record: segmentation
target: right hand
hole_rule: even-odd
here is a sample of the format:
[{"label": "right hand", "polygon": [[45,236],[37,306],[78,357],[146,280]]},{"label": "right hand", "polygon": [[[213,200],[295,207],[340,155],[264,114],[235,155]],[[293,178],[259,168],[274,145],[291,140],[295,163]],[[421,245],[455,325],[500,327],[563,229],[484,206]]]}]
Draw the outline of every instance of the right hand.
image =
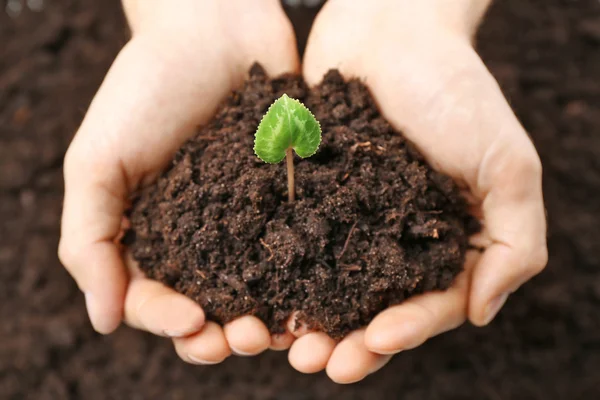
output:
[{"label": "right hand", "polygon": [[112,65],[65,157],[65,195],[59,257],[85,294],[88,313],[93,326],[99,333],[110,333],[124,320],[128,325],[160,335],[172,337],[178,354],[187,362],[209,364],[223,361],[232,351],[246,355],[259,353],[270,346],[285,348],[292,342],[289,334],[273,340],[264,324],[254,317],[243,317],[222,327],[212,322],[205,322],[205,315],[198,304],[155,281],[145,278],[132,263],[127,268],[115,241],[121,230],[122,217],[131,193],[154,180],[186,139],[193,135],[195,128],[209,120],[224,97],[244,80],[252,63],[258,60],[272,77],[285,72],[298,72],[299,66],[293,29],[277,0],[248,1],[244,0],[179,0],[176,6],[169,0],[144,1],[126,0],[124,6],[133,34]]},{"label": "right hand", "polygon": [[329,0],[319,14],[309,37],[303,66],[305,78],[310,85],[317,84],[329,68],[338,68],[346,78],[360,78],[368,86],[384,117],[417,147],[434,168],[455,179],[470,195],[475,215],[482,219],[484,227],[477,244],[485,249],[479,258],[470,252],[465,270],[447,291],[425,293],[382,311],[368,326],[350,334],[337,344],[322,333],[308,332],[297,339],[290,349],[289,358],[291,365],[304,372],[315,372],[324,369],[332,380],[341,383],[355,382],[382,367],[393,354],[419,346],[431,337],[458,327],[467,319],[477,326],[487,325],[500,309],[508,295],[544,268],[547,260],[546,225],[542,193],[541,164],[533,144],[515,116],[497,84],[473,48],[472,37],[489,0],[397,0],[363,1]]}]

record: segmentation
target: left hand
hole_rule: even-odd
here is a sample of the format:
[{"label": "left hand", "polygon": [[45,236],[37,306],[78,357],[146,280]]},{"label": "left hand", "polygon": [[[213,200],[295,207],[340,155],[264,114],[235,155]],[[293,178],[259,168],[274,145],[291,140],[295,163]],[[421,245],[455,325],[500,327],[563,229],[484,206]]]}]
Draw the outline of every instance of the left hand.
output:
[{"label": "left hand", "polygon": [[259,60],[270,75],[297,71],[299,65],[293,30],[278,0],[180,0],[175,7],[171,0],[124,0],[123,4],[133,33],[132,38],[118,55],[93,101],[65,157],[65,195],[59,256],[85,295],[89,317],[96,331],[106,334],[116,329],[122,321],[133,327],[171,338],[180,357],[189,363],[212,364],[221,362],[233,352],[246,355],[257,354],[270,347],[279,348],[287,346],[292,338],[284,335],[272,338],[265,326],[256,317],[244,316],[223,326],[206,321],[204,311],[197,303],[158,282],[148,279],[130,263],[127,268],[116,240],[120,233],[123,214],[132,193],[156,179],[180,146],[194,134],[196,126],[206,123],[228,93],[243,82],[252,63]]},{"label": "left hand", "polygon": [[545,215],[541,187],[541,164],[534,147],[504,98],[497,84],[472,47],[471,38],[490,0],[465,0],[458,2],[443,0],[349,2],[342,0],[330,0],[318,16],[309,39],[304,62],[304,74],[309,85],[317,84],[329,68],[338,68],[346,78],[357,77],[366,82],[387,120],[414,143],[434,168],[452,177],[470,193],[475,214],[483,220],[484,229],[477,239],[484,251],[481,255],[469,252],[465,269],[450,290],[419,295],[380,313],[366,328],[355,331],[337,344],[323,333],[298,332],[289,354],[290,363],[301,372],[315,372],[325,369],[332,380],[339,383],[356,382],[380,368],[396,353],[417,347],[431,337],[460,326],[466,319],[479,326],[489,324],[506,300],[508,295],[544,268],[547,260]]}]

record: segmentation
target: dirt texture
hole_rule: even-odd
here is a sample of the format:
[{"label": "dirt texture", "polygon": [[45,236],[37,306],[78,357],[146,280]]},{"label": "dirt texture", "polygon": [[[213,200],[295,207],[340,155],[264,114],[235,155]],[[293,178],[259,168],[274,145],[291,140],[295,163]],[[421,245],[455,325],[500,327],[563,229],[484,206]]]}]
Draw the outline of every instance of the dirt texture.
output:
[{"label": "dirt texture", "polygon": [[[243,315],[256,315],[265,322],[272,333],[283,333],[291,312],[300,311],[299,320],[337,339],[370,322],[378,312],[415,294],[449,287],[462,268],[468,243],[469,225],[476,229],[478,224],[467,215],[467,205],[451,179],[431,169],[416,150],[381,117],[366,87],[358,79],[345,82],[337,70],[329,71],[321,84],[309,91],[301,77],[283,76],[269,81],[261,65],[255,64],[250,71],[250,77],[241,90],[234,92],[216,113],[216,117],[178,151],[168,170],[134,200],[130,216],[131,228],[124,240],[145,273],[197,301],[211,319],[223,324]],[[309,159],[295,160],[296,202],[287,202],[287,183],[284,164],[265,164],[253,152],[254,133],[271,103],[284,93],[305,103],[320,122],[323,136],[319,151]]]},{"label": "dirt texture", "polygon": [[548,211],[550,260],[547,270],[513,294],[495,321],[487,328],[464,327],[432,339],[416,350],[402,352],[385,368],[355,386],[333,385],[324,374],[305,376],[291,370],[285,353],[269,352],[254,358],[232,357],[219,366],[193,367],[179,361],[169,341],[124,327],[108,338],[93,333],[86,316],[83,297],[56,257],[63,188],[61,166],[65,149],[118,49],[124,44],[127,34],[118,0],[46,0],[44,10],[36,12],[25,9],[18,17],[10,17],[4,12],[7,1],[0,1],[0,322],[0,399],[36,399],[134,400],[139,399],[248,399],[307,400],[311,399],[496,400],[587,400],[600,398],[600,252],[597,247],[600,242],[600,92],[600,4],[595,0],[496,1],[478,37],[479,50],[535,142],[544,166],[544,195]]}]

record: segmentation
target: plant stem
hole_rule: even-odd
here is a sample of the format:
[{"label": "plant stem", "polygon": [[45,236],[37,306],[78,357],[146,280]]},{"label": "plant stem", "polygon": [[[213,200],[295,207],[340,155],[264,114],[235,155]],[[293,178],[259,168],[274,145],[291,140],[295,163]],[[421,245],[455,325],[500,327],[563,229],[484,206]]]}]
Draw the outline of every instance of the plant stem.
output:
[{"label": "plant stem", "polygon": [[295,201],[295,190],[294,173],[293,156],[293,152],[291,147],[286,150],[287,175],[288,181],[288,200],[290,203]]}]

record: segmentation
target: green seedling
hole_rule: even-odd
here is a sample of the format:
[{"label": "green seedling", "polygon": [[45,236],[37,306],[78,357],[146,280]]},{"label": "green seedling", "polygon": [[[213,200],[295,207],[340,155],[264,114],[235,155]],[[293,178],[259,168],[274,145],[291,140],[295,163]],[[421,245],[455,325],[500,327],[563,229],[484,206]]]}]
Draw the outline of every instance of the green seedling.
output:
[{"label": "green seedling", "polygon": [[271,105],[259,124],[255,135],[254,150],[257,156],[264,162],[275,164],[281,162],[285,157],[287,162],[288,192],[288,202],[293,202],[295,198],[293,151],[301,158],[307,158],[316,153],[321,141],[321,130],[320,125],[313,115],[300,101],[291,98],[284,94]]}]

